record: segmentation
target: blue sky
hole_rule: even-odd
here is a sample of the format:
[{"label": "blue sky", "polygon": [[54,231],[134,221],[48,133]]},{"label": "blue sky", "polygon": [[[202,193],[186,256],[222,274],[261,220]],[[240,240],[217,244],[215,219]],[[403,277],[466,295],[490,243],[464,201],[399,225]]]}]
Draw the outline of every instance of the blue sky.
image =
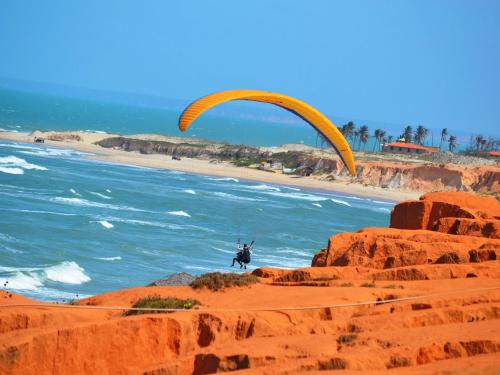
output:
[{"label": "blue sky", "polygon": [[398,124],[423,125],[435,129],[443,127],[464,131],[498,135],[500,126],[500,1],[471,0],[387,1],[378,0],[332,1],[225,0],[175,1],[42,1],[3,0],[0,11],[0,77],[37,81],[97,89],[191,99],[222,89],[251,88],[281,92],[304,100],[329,114],[349,118]]}]

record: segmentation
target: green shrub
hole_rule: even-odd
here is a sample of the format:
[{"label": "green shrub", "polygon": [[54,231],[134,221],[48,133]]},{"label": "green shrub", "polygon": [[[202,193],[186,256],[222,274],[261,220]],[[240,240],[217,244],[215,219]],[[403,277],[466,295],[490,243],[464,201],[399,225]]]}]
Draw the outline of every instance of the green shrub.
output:
[{"label": "green shrub", "polygon": [[205,287],[211,290],[215,291],[235,286],[243,286],[252,284],[258,282],[258,278],[253,275],[246,274],[224,273],[217,272],[213,273],[208,273],[200,276],[191,282],[190,286],[195,289],[199,289]]},{"label": "green shrub", "polygon": [[[200,304],[200,302],[196,300],[192,299],[181,299],[173,297],[168,297],[164,298],[157,295],[153,295],[140,299],[133,304],[132,308],[171,309],[190,309],[194,306]],[[153,313],[166,313],[163,311],[155,311],[147,310],[143,311],[139,310],[130,310],[125,313],[126,316],[133,315]]]},{"label": "green shrub", "polygon": [[371,282],[371,283],[369,282],[367,282],[362,284],[359,286],[369,288],[373,288],[375,287],[375,283]]},{"label": "green shrub", "polygon": [[357,334],[348,334],[344,335],[340,335],[337,339],[337,343],[341,345],[344,344],[349,344],[353,342],[357,339]]},{"label": "green shrub", "polygon": [[348,283],[344,283],[340,284],[340,287],[352,287],[353,285],[353,283],[351,282],[346,282]]},{"label": "green shrub", "polygon": [[391,289],[395,289],[399,288],[400,289],[404,289],[404,286],[402,285],[388,284],[390,285],[385,285],[384,288]]}]

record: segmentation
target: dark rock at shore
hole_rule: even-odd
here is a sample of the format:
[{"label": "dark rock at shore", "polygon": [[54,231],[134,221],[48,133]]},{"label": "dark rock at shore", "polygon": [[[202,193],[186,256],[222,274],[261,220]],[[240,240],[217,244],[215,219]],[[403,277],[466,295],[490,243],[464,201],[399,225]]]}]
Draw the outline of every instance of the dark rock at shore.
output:
[{"label": "dark rock at shore", "polygon": [[195,277],[187,273],[181,272],[183,273],[176,273],[169,275],[165,277],[152,282],[146,286],[178,286],[189,285],[195,278]]}]

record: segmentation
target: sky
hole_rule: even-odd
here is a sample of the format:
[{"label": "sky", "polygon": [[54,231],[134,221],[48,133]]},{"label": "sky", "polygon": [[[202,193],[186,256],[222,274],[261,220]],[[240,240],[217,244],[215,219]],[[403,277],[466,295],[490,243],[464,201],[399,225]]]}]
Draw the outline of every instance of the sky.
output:
[{"label": "sky", "polygon": [[142,1],[56,0],[46,1],[2,0],[0,10],[0,77],[138,94],[156,95],[169,98],[194,99],[217,90],[244,88],[274,91],[297,97],[326,113],[343,117],[398,124],[421,125],[434,129],[447,128],[500,135],[500,0],[354,0],[350,1],[318,0],[259,0],[245,1],[223,0]]}]

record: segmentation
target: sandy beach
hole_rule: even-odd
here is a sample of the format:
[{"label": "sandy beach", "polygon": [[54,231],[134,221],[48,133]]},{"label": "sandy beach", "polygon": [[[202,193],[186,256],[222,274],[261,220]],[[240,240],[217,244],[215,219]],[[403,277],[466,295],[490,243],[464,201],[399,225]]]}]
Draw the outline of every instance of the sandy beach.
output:
[{"label": "sandy beach", "polygon": [[[214,176],[229,177],[280,185],[285,185],[309,189],[323,190],[396,201],[416,199],[422,194],[418,192],[385,189],[377,187],[351,183],[345,183],[334,181],[325,181],[313,176],[305,177],[275,173],[243,167],[237,167],[227,162],[214,163],[207,160],[184,158],[180,161],[173,160],[166,155],[154,154],[143,154],[100,147],[94,143],[103,139],[120,135],[85,132],[73,132],[64,134],[74,134],[80,137],[81,141],[53,141],[45,139],[44,146],[59,147],[89,153],[85,158],[92,160],[153,168],[175,170],[190,173]],[[17,142],[34,143],[34,136],[28,133],[0,132],[0,139]],[[150,135],[139,135],[135,136],[128,136],[144,139],[158,139],[171,141],[180,140],[179,138]],[[48,135],[52,132],[45,132],[40,135]]]}]

